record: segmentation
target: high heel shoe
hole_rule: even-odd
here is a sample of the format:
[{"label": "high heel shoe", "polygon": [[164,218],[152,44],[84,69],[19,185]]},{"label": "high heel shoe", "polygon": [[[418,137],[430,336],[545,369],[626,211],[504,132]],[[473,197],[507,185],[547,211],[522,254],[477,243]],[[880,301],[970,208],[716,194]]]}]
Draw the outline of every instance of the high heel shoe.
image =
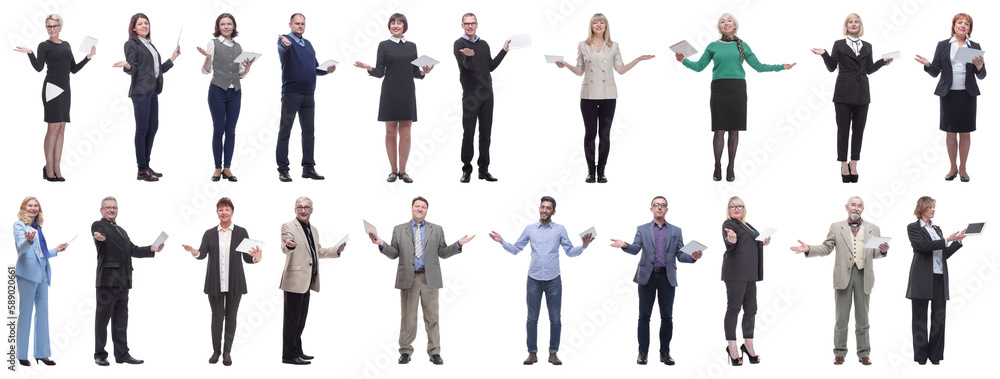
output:
[{"label": "high heel shoe", "polygon": [[729,182],[734,182],[735,180],[735,176],[734,169],[732,166],[728,166],[727,168],[726,181]]},{"label": "high heel shoe", "polygon": [[717,163],[714,168],[713,175],[713,181],[717,182],[722,180],[721,165],[722,164]]},{"label": "high heel shoe", "polygon": [[23,366],[31,366],[30,361],[28,360],[24,360],[18,359],[19,364]]},{"label": "high heel shoe", "polygon": [[56,365],[56,362],[48,358],[36,358],[36,363],[43,363],[48,366],[52,366]]},{"label": "high heel shoe", "polygon": [[760,362],[759,357],[758,355],[751,355],[748,351],[744,343],[742,346],[741,344],[741,351],[746,354],[748,359],[751,364],[757,364]]},{"label": "high heel shoe", "polygon": [[224,172],[222,172],[221,177],[222,179],[226,179],[231,182],[237,182],[237,178],[233,175],[228,175]]},{"label": "high heel shoe", "polygon": [[857,183],[859,178],[858,174],[852,170],[851,166],[849,165],[848,167],[850,175],[848,175],[850,183]]},{"label": "high heel shoe", "polygon": [[48,176],[46,166],[43,166],[43,179],[48,181],[51,182],[55,182],[59,181],[55,176],[51,177]]},{"label": "high heel shoe", "polygon": [[742,366],[742,355],[738,358],[732,358],[729,349],[728,344],[725,349],[725,353],[727,357],[730,361],[733,367],[734,366]]},{"label": "high heel shoe", "polygon": [[[848,174],[841,174],[843,184],[844,183],[851,183],[850,166],[848,166]],[[843,172],[843,170],[840,171]]]}]

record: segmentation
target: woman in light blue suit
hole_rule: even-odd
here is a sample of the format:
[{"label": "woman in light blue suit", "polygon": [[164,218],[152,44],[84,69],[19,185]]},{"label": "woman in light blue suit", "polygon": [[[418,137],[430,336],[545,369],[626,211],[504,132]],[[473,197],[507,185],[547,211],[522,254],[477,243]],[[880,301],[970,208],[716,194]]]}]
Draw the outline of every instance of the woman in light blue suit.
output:
[{"label": "woman in light blue suit", "polygon": [[17,221],[12,225],[18,256],[15,272],[19,297],[19,313],[17,331],[17,357],[21,365],[30,366],[27,355],[32,309],[35,308],[35,336],[34,355],[36,363],[41,362],[47,365],[56,365],[50,358],[48,322],[48,287],[51,283],[51,271],[48,261],[67,248],[66,242],[53,249],[49,249],[42,231],[43,218],[41,206],[36,198],[29,196],[22,201]]}]

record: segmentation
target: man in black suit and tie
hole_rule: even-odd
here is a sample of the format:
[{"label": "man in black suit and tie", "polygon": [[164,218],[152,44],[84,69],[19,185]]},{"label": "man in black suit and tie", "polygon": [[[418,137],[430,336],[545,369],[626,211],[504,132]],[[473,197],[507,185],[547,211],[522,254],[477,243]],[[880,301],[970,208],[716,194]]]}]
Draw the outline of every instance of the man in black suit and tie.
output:
[{"label": "man in black suit and tie", "polygon": [[115,197],[108,196],[102,200],[101,209],[102,219],[93,223],[91,229],[97,251],[96,290],[97,301],[95,323],[95,364],[108,367],[108,354],[105,349],[108,323],[112,321],[112,338],[116,363],[143,364],[142,360],[136,359],[130,355],[127,343],[128,308],[128,297],[132,282],[132,257],[140,258],[153,257],[164,246],[135,246],[125,231],[116,224],[118,209]]}]

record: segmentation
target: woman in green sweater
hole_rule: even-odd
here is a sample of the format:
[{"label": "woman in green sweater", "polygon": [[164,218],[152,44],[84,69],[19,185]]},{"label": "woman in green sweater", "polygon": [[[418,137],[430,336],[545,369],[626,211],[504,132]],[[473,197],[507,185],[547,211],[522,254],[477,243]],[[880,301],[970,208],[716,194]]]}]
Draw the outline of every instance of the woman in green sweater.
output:
[{"label": "woman in green sweater", "polygon": [[721,36],[720,40],[710,43],[699,60],[695,62],[687,59],[681,54],[676,54],[676,59],[692,70],[699,72],[705,69],[710,61],[714,62],[710,104],[712,119],[713,142],[715,161],[713,180],[721,181],[721,160],[725,133],[729,132],[729,159],[726,180],[730,182],[735,180],[734,166],[735,156],[738,144],[738,132],[746,130],[747,100],[745,74],[742,63],[747,62],[757,72],[790,70],[795,64],[769,65],[760,63],[748,45],[736,36],[738,29],[738,21],[730,14],[726,13],[721,16],[717,25]]}]

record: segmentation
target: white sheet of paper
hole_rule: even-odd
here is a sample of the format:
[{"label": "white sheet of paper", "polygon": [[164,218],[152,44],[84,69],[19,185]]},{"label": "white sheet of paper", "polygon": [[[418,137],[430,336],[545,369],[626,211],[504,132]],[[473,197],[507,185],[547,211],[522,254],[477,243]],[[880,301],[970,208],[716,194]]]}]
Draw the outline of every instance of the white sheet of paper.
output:
[{"label": "white sheet of paper", "polygon": [[262,56],[262,54],[250,52],[248,51],[242,51],[240,55],[234,60],[234,63],[241,63],[246,60],[248,59],[253,60],[258,58]]},{"label": "white sheet of paper", "polygon": [[880,245],[884,243],[888,243],[893,238],[889,237],[873,236],[869,237],[863,247],[868,248],[878,249]]},{"label": "white sheet of paper", "polygon": [[545,55],[546,63],[548,63],[565,62],[564,57],[560,55]]},{"label": "white sheet of paper", "polygon": [[684,55],[686,57],[692,57],[698,52],[687,40],[683,40],[670,46],[671,51]]},{"label": "white sheet of paper", "polygon": [[66,241],[67,246],[75,240],[78,236],[79,235],[75,235],[72,239],[67,242]]},{"label": "white sheet of paper", "polygon": [[435,66],[441,62],[427,56],[428,55],[423,55],[413,61],[410,63],[418,67],[431,66],[431,67]]},{"label": "white sheet of paper", "polygon": [[776,231],[777,230],[771,228],[767,228],[755,239],[758,241],[763,241],[767,238],[772,236]]},{"label": "white sheet of paper", "polygon": [[963,47],[960,47],[957,52],[954,60],[965,63],[972,63],[973,58],[984,56],[985,52],[982,50]]},{"label": "white sheet of paper", "polygon": [[158,248],[164,244],[164,243],[168,238],[169,237],[165,232],[161,232],[152,245]]},{"label": "white sheet of paper", "polygon": [[338,66],[339,62],[332,60],[327,60],[319,66],[316,69],[326,71],[329,67],[334,66]]},{"label": "white sheet of paper", "polygon": [[895,59],[900,59],[901,57],[900,51],[896,51],[888,53],[882,55],[882,59],[884,60]]},{"label": "white sheet of paper", "polygon": [[177,45],[175,46],[179,47],[180,45],[182,35],[183,31],[183,25],[180,29],[178,36],[177,43]]},{"label": "white sheet of paper", "polygon": [[590,234],[592,238],[596,238],[596,233],[595,226],[594,228],[593,226],[588,229],[581,233],[580,232],[580,237],[583,238],[588,234]]},{"label": "white sheet of paper", "polygon": [[244,238],[237,247],[236,252],[249,253],[252,248],[256,247],[260,247],[264,246],[264,241],[255,240],[248,238]]},{"label": "white sheet of paper", "polygon": [[375,226],[364,220],[363,221],[366,234],[373,235],[377,237],[378,237],[377,232]]},{"label": "white sheet of paper", "polygon": [[338,251],[345,243],[349,241],[349,235],[345,235],[334,247],[334,251]]},{"label": "white sheet of paper", "polygon": [[704,252],[708,247],[694,240],[692,240],[684,245],[680,250],[680,251],[688,254],[692,254],[693,252],[700,251]]},{"label": "white sheet of paper", "polygon": [[521,35],[516,35],[509,37],[510,41],[509,48],[513,49],[516,48],[523,48],[531,46],[531,40],[529,34],[519,34]]},{"label": "white sheet of paper", "polygon": [[46,82],[46,88],[45,92],[46,96],[46,103],[57,97],[65,91],[63,89],[49,82]]},{"label": "white sheet of paper", "polygon": [[86,55],[89,55],[92,47],[97,46],[98,40],[92,37],[85,36],[78,49],[78,51]]}]

